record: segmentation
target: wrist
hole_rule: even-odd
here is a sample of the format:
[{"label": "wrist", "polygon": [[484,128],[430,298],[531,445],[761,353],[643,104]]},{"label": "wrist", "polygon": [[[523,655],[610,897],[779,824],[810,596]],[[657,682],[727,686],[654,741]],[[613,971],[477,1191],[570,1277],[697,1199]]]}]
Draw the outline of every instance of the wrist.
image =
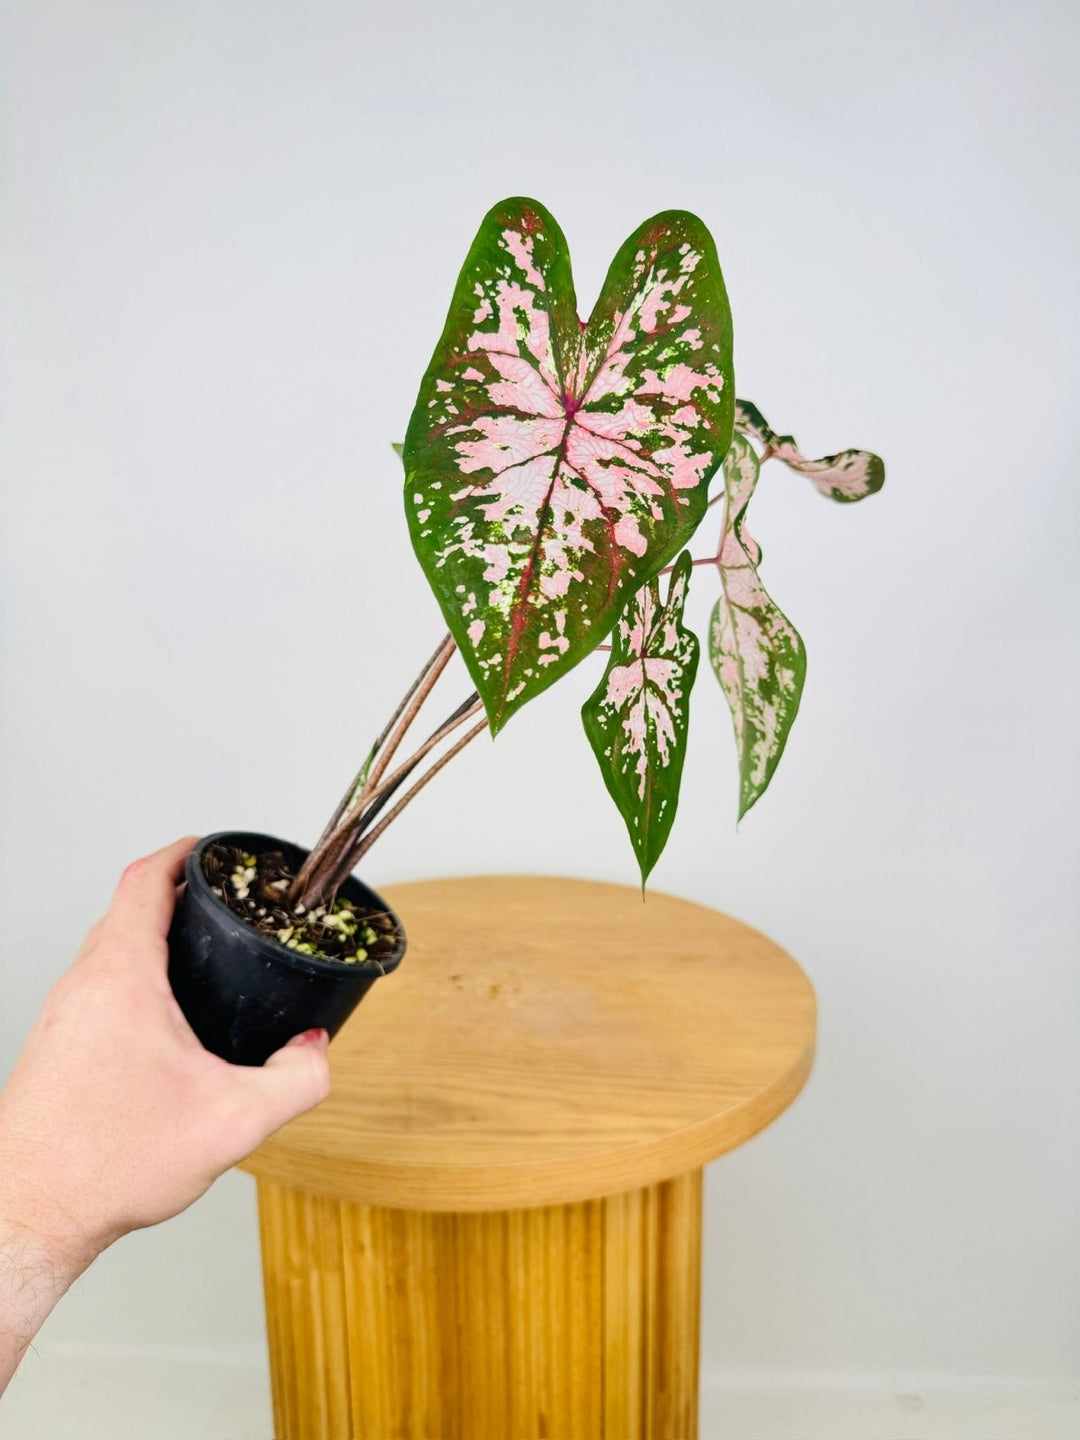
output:
[{"label": "wrist", "polygon": [[14,1214],[8,1214],[8,1197],[0,1194],[0,1395],[4,1391],[22,1356],[58,1301],[81,1271],[73,1259]]},{"label": "wrist", "polygon": [[44,1204],[36,1205],[28,1196],[0,1182],[0,1255],[9,1269],[16,1266],[22,1271],[33,1273],[37,1283],[60,1294],[70,1286],[94,1260],[101,1249],[82,1237],[72,1234],[64,1218]]},{"label": "wrist", "polygon": [[35,1144],[15,1137],[0,1122],[0,1254],[16,1258],[23,1269],[34,1272],[37,1283],[60,1294],[83,1273],[106,1245],[97,1241],[84,1222],[84,1218],[68,1205],[62,1182],[54,1176],[55,1167]]}]

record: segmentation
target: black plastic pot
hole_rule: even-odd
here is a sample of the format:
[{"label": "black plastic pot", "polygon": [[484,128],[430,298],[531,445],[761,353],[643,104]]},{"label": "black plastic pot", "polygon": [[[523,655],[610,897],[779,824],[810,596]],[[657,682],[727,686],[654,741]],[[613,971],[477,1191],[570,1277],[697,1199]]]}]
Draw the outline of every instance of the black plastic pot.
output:
[{"label": "black plastic pot", "polygon": [[382,899],[353,875],[344,882],[339,893],[359,905],[391,914],[402,938],[394,955],[376,964],[334,962],[297,953],[254,930],[230,910],[211,889],[202,871],[202,854],[209,845],[220,841],[252,853],[282,851],[294,873],[308,852],[270,836],[244,832],[221,832],[205,837],[189,855],[185,869],[185,888],[178,902],[169,935],[169,981],[184,1014],[205,1048],[234,1063],[258,1066],[295,1035],[310,1028],[325,1028],[332,1039],[378,977],[397,969],[407,946],[400,922]]}]

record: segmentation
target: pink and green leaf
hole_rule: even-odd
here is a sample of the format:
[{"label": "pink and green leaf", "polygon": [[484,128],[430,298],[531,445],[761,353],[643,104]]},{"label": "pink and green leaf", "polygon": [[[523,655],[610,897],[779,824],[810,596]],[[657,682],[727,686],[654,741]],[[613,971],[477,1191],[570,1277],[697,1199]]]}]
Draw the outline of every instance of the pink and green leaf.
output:
[{"label": "pink and green leaf", "polygon": [[612,633],[612,650],[604,677],[581,711],[585,731],[599,763],[608,790],[623,817],[640,865],[643,885],[664,848],[676,813],[687,741],[690,693],[696,674],[699,655],[698,639],[682,625],[691,571],[690,553],[684,550],[672,570],[666,603],[661,603],[659,579],[653,578],[631,597]]},{"label": "pink and green leaf", "polygon": [[885,467],[880,457],[870,451],[851,449],[816,459],[807,459],[799,449],[794,437],[773,431],[755,405],[740,398],[736,405],[735,426],[740,434],[752,437],[760,443],[771,458],[778,459],[800,474],[806,475],[823,495],[838,502],[849,503],[863,499],[881,489],[885,478]]},{"label": "pink and green leaf", "polygon": [[762,551],[745,529],[746,512],[757,483],[760,465],[752,446],[742,434],[736,434],[723,464],[726,495],[725,524],[718,560],[723,592],[712,613],[709,630],[710,661],[731,709],[738,753],[740,780],[739,819],[761,797],[775,772],[797,712],[805,678],[806,660],[803,642],[794,627],[765,591],[758,574]]},{"label": "pink and green leaf", "polygon": [[705,513],[709,481],[730,443],[734,405],[729,308],[713,240],[698,218],[683,212],[666,212],[646,222],[619,248],[587,325],[579,320],[567,245],[553,217],[533,200],[515,198],[499,203],[484,219],[459,278],[442,336],[423,380],[405,441],[406,501],[413,544],[484,703],[493,733],[519,708],[587,656],[612,628],[630,597],[683,546]]}]

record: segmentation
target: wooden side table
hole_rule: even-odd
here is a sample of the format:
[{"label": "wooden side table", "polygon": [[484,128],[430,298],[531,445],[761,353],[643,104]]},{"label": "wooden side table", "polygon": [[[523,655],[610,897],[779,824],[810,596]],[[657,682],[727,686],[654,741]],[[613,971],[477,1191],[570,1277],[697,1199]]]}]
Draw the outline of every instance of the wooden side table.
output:
[{"label": "wooden side table", "polygon": [[811,1069],[815,1026],[814,991],[796,963],[763,935],[715,911],[674,898],[613,885],[551,878],[485,877],[408,884],[389,893],[409,932],[410,950],[398,973],[378,984],[330,1048],[334,1092],[322,1106],[278,1132],[245,1163],[258,1185],[275,1425],[279,1440],[693,1440],[697,1427],[702,1165],[758,1132],[793,1100]]}]

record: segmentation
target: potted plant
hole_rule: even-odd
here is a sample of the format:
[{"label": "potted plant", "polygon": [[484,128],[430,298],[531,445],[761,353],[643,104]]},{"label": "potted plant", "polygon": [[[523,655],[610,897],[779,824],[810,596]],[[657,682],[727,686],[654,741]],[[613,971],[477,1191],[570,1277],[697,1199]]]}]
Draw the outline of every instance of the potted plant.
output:
[{"label": "potted plant", "polygon": [[[377,739],[310,852],[267,836],[239,832],[210,835],[191,853],[170,939],[170,978],[180,1003],[204,1044],[233,1061],[258,1064],[300,1028],[322,1024],[333,1035],[376,978],[397,967],[406,939],[398,916],[352,874],[371,846],[440,769],[485,729],[495,736],[515,712],[592,653],[606,652],[606,668],[582,712],[585,734],[630,836],[644,883],[666,843],[677,807],[699,643],[682,618],[693,570],[705,566],[718,593],[708,630],[708,659],[733,716],[740,782],[739,817],[761,797],[774,773],[799,705],[806,668],[803,640],[760,583],[760,550],[745,524],[762,463],[777,459],[843,504],[880,490],[885,470],[879,457],[859,449],[807,460],[792,437],[774,432],[754,404],[735,399],[730,311],[715,244],[695,215],[669,210],[643,223],[618,250],[588,322],[579,319],[566,241],[552,216],[535,201],[514,197],[495,206],[483,220],[457,281],[444,329],[423,378],[403,446],[406,510],[414,548],[449,628]],[[475,686],[404,760],[401,748],[454,652],[459,651]],[[710,552],[695,559],[685,547],[710,513]]]}]

